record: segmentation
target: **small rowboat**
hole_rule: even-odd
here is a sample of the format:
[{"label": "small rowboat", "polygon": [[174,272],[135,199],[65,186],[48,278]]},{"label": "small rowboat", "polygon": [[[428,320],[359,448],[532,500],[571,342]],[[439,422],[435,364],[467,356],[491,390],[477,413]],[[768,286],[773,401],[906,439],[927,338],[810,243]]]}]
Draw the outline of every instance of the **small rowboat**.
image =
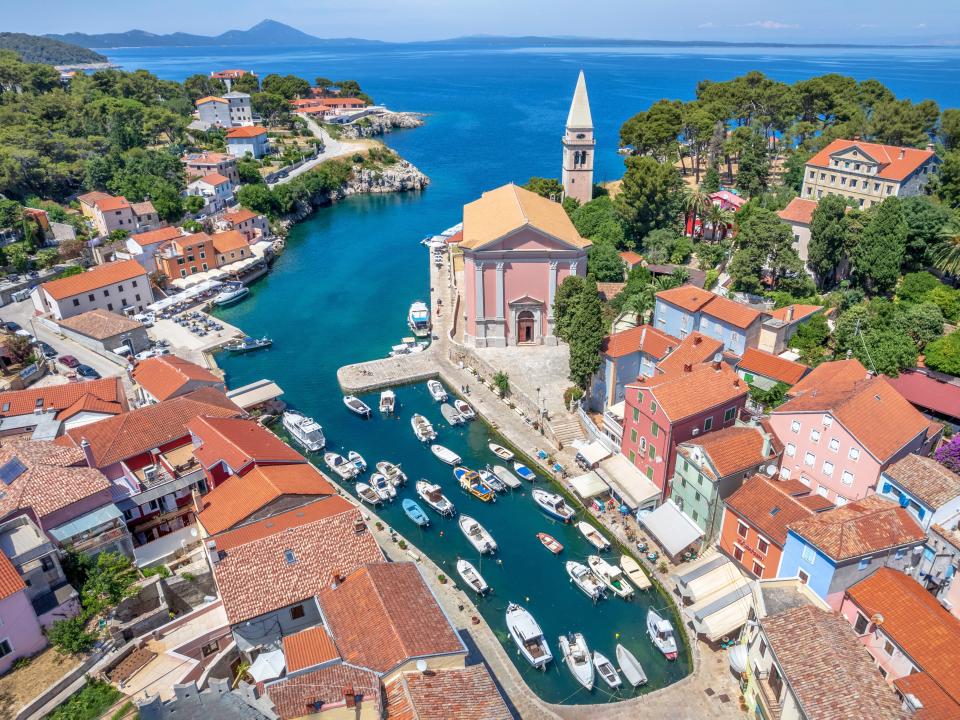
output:
[{"label": "small rowboat", "polygon": [[559,637],[559,645],[562,657],[576,680],[589,691],[593,688],[595,675],[590,653],[584,637],[581,633],[572,633]]},{"label": "small rowboat", "polygon": [[549,534],[541,532],[537,533],[537,537],[544,546],[554,554],[559,554],[563,549],[563,545]]},{"label": "small rowboat", "polygon": [[562,496],[548,492],[539,488],[535,488],[532,492],[532,496],[535,503],[547,514],[552,517],[565,523],[570,521],[574,517],[575,512],[570,506],[566,504]]},{"label": "small rowboat", "polygon": [[651,582],[640,566],[638,562],[629,556],[625,555],[621,557],[619,564],[621,568],[632,583],[642,590],[647,589],[651,587]]},{"label": "small rowboat", "polygon": [[535,481],[536,477],[535,473],[526,466],[518,461],[514,461],[513,465],[516,473],[523,479],[531,482]]},{"label": "small rowboat", "polygon": [[472,517],[462,514],[458,521],[459,526],[463,534],[475,549],[482,554],[491,554],[496,552],[498,546],[492,535],[478,522]]},{"label": "small rowboat", "polygon": [[359,498],[363,501],[373,506],[379,505],[382,501],[379,495],[368,485],[364,483],[356,483],[355,490]]},{"label": "small rowboat", "polygon": [[483,483],[496,492],[505,492],[507,488],[489,469],[480,469],[478,472]]},{"label": "small rowboat", "polygon": [[495,502],[496,496],[494,492],[481,481],[479,473],[466,467],[459,466],[454,468],[453,472],[454,476],[465,491],[484,502]]},{"label": "small rowboat", "polygon": [[439,485],[432,484],[424,480],[419,480],[416,484],[416,493],[427,503],[429,507],[443,516],[453,516],[455,512],[455,507],[443,494]]},{"label": "small rowboat", "polygon": [[599,651],[594,651],[593,656],[593,662],[600,676],[611,689],[615,689],[621,686],[622,682],[616,670],[611,662],[603,655]]},{"label": "small rowboat", "polygon": [[603,584],[595,577],[588,567],[575,561],[568,561],[565,566],[568,575],[573,583],[592,600],[596,601],[604,598]]},{"label": "small rowboat", "polygon": [[454,402],[454,406],[456,410],[465,421],[475,420],[476,414],[471,405],[464,400],[460,399],[456,399]]},{"label": "small rowboat", "polygon": [[610,544],[596,528],[584,521],[577,522],[577,528],[590,543],[600,551],[606,550],[610,548]]},{"label": "small rowboat", "polygon": [[429,380],[427,383],[427,388],[434,400],[438,402],[443,402],[448,399],[448,395],[442,384],[436,380]]},{"label": "small rowboat", "polygon": [[443,462],[452,465],[458,465],[461,461],[461,457],[444,446],[437,444],[433,444],[430,448],[434,455]]},{"label": "small rowboat", "polygon": [[398,486],[405,485],[407,481],[407,476],[400,468],[400,466],[387,461],[381,461],[376,464],[377,471],[384,475],[394,486]]},{"label": "small rowboat", "polygon": [[453,406],[448,403],[443,403],[440,407],[441,414],[450,426],[456,426],[464,423],[465,419],[461,415]]},{"label": "small rowboat", "polygon": [[374,491],[385,501],[392,501],[396,496],[396,489],[381,473],[374,473],[371,477],[370,484]]},{"label": "small rowboat", "polygon": [[324,454],[324,461],[328,468],[342,479],[346,480],[351,479],[357,475],[358,471],[357,467],[354,463],[350,462],[341,455],[334,452],[328,452]]},{"label": "small rowboat", "polygon": [[347,455],[347,459],[354,464],[358,471],[358,473],[364,473],[367,469],[367,463],[361,454],[356,451],[350,450]]},{"label": "small rowboat", "polygon": [[514,489],[521,487],[521,483],[517,477],[505,467],[501,465],[495,465],[492,470],[495,476],[509,488]]},{"label": "small rowboat", "polygon": [[487,447],[499,458],[506,461],[513,459],[514,455],[510,450],[498,444],[490,442]]},{"label": "small rowboat", "polygon": [[621,671],[629,683],[635,687],[643,685],[647,683],[647,676],[640,663],[634,655],[627,649],[622,644],[618,644],[616,648],[616,657]]},{"label": "small rowboat", "polygon": [[489,589],[489,585],[473,565],[467,561],[462,559],[457,561],[456,567],[459,574],[466,584],[481,596],[485,594]]},{"label": "small rowboat", "polygon": [[358,415],[365,418],[369,418],[371,414],[371,408],[358,398],[351,395],[343,396],[343,401],[346,407],[353,412]]},{"label": "small rowboat", "polygon": [[627,580],[620,568],[607,562],[598,555],[590,555],[588,558],[588,566],[615,595],[624,598],[632,597],[634,593],[634,589]]},{"label": "small rowboat", "polygon": [[407,517],[420,527],[425,527],[429,526],[430,522],[428,517],[420,505],[410,498],[402,500],[402,508]]}]

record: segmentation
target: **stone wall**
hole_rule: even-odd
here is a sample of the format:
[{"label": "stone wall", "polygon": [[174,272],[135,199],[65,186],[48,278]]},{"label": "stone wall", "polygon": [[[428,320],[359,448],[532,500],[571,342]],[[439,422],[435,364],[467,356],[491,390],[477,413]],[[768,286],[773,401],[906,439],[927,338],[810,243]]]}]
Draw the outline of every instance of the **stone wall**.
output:
[{"label": "stone wall", "polygon": [[[178,569],[178,574],[162,580],[165,597],[171,610],[181,613],[188,612],[204,604],[204,598],[217,596],[213,575],[205,558],[201,556],[197,561]],[[182,576],[187,573],[194,578],[189,581]]]}]

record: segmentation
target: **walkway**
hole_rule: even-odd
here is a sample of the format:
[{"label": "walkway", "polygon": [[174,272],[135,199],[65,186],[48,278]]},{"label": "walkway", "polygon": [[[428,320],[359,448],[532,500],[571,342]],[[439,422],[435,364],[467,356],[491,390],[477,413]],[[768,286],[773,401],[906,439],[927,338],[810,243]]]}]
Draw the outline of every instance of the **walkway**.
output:
[{"label": "walkway", "polygon": [[270,184],[271,188],[288,182],[298,176],[313,169],[320,164],[328,160],[346,156],[351,156],[358,152],[363,152],[369,149],[370,144],[362,142],[345,142],[335,139],[324,129],[310,117],[304,114],[298,114],[299,117],[303,118],[313,135],[324,142],[324,150],[315,157],[296,168],[290,171],[288,175]]}]

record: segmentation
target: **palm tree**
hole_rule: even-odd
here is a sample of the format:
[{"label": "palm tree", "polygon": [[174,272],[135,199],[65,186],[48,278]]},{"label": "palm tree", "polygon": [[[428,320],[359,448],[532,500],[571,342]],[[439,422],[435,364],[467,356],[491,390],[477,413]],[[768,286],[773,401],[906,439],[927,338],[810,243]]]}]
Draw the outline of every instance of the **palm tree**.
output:
[{"label": "palm tree", "polygon": [[698,218],[702,217],[706,207],[710,204],[710,200],[707,194],[703,192],[699,186],[695,187],[689,187],[685,189],[683,198],[686,213],[692,236]]},{"label": "palm tree", "polygon": [[686,271],[682,268],[670,275],[657,277],[639,291],[633,294],[624,302],[623,310],[637,313],[640,324],[647,323],[655,305],[656,293],[682,285],[686,280]]},{"label": "palm tree", "polygon": [[[719,204],[712,204],[706,209],[705,218],[706,223],[710,225],[711,229],[712,241],[718,241],[723,240],[726,236],[728,228],[734,223],[734,214],[728,210],[723,209]],[[722,225],[722,236],[718,236],[718,232]]]},{"label": "palm tree", "polygon": [[931,250],[931,256],[934,267],[949,275],[960,276],[960,224],[954,222],[947,225],[940,233],[940,240]]}]

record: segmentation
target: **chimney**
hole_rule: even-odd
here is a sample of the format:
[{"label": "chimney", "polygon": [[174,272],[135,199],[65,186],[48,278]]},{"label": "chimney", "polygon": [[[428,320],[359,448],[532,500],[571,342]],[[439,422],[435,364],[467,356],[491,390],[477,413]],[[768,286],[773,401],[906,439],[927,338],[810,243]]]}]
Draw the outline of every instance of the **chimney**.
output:
[{"label": "chimney", "polygon": [[80,446],[85,456],[88,467],[96,469],[96,466],[95,462],[89,441],[84,436],[81,440]]},{"label": "chimney", "polygon": [[772,439],[770,433],[763,433],[762,455],[765,460],[771,453],[772,449]]},{"label": "chimney", "polygon": [[929,152],[933,152],[935,151],[935,147],[933,143],[929,141],[925,147],[925,149]]},{"label": "chimney", "polygon": [[795,308],[794,304],[787,307],[786,318],[788,322],[793,321],[794,317]]},{"label": "chimney", "polygon": [[905,150],[904,148],[900,148],[898,159],[902,160],[905,156]]},{"label": "chimney", "polygon": [[861,136],[859,134],[855,134],[853,137],[854,142],[855,141],[859,141],[861,140]]},{"label": "chimney", "polygon": [[702,343],[702,337],[699,335],[695,335],[693,339],[693,345],[696,346]]},{"label": "chimney", "polygon": [[640,343],[641,350],[644,344],[645,340],[646,332],[646,326],[644,326],[642,330],[640,342]]},{"label": "chimney", "polygon": [[721,368],[721,361],[717,360],[713,360],[715,361],[712,363],[713,369],[718,372]]},{"label": "chimney", "polygon": [[685,363],[683,367],[683,372],[688,373],[692,372],[692,364],[690,363]]}]

